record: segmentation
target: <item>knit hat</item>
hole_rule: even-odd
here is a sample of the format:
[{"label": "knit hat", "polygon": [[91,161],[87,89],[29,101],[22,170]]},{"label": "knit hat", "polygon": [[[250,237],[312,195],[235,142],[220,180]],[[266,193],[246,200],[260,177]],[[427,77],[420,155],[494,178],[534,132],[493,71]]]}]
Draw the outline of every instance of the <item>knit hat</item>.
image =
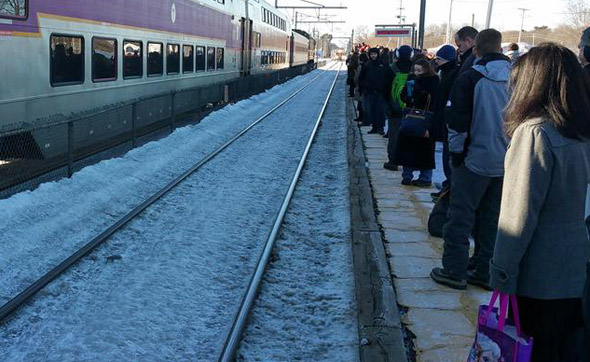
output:
[{"label": "knit hat", "polygon": [[455,48],[453,46],[449,45],[445,45],[439,49],[436,54],[436,58],[439,58],[443,60],[450,61],[455,60],[457,56],[457,52]]},{"label": "knit hat", "polygon": [[379,54],[380,53],[378,48],[370,48],[369,52],[368,52],[370,56],[371,53],[375,53]]},{"label": "knit hat", "polygon": [[413,54],[413,50],[410,46],[406,45],[402,45],[404,46],[399,47],[396,52],[396,57],[400,60],[410,60],[410,57],[411,59]]}]

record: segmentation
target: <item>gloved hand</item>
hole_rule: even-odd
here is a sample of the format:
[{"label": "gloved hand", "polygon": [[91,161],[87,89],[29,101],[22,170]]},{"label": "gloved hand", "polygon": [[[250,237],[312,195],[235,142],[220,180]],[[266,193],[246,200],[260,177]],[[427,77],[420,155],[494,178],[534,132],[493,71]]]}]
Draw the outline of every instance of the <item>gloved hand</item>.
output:
[{"label": "gloved hand", "polygon": [[451,162],[452,166],[457,167],[459,167],[464,164],[465,156],[463,153],[455,153],[451,152],[450,155]]}]

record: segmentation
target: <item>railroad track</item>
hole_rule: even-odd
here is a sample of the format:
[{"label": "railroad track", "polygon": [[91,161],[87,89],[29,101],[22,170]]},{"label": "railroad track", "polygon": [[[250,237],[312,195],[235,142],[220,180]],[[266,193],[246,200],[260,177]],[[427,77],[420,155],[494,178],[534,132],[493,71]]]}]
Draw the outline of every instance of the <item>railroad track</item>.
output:
[{"label": "railroad track", "polygon": [[[235,142],[286,104],[295,97],[313,84],[337,65],[336,63],[304,85],[266,113],[223,144],[218,148],[207,155],[197,163],[169,183],[138,206],[121,218],[78,250],[31,284],[24,290],[0,307],[0,324],[4,321],[46,286],[94,250],[136,218],[152,205],[217,156]],[[321,119],[321,115],[317,122],[295,177],[298,178]],[[288,202],[282,207],[279,215],[282,221]],[[323,115],[329,98],[335,85],[333,85],[322,110]],[[271,232],[272,238],[276,237],[280,223]],[[295,185],[291,184],[288,195],[292,195]],[[265,247],[261,262],[268,252]]]},{"label": "railroad track", "polygon": [[223,349],[217,362],[231,362],[235,361],[236,354],[240,344],[241,339],[247,324],[249,316],[264,276],[265,271],[271,256],[281,226],[294,194],[298,182],[320,125],[323,118],[340,73],[341,64],[327,95],[320,113],[315,123],[314,127],[285,197],[276,218],[272,229],[267,239],[261,256],[256,266],[248,287],[235,318],[231,329],[226,338]]}]

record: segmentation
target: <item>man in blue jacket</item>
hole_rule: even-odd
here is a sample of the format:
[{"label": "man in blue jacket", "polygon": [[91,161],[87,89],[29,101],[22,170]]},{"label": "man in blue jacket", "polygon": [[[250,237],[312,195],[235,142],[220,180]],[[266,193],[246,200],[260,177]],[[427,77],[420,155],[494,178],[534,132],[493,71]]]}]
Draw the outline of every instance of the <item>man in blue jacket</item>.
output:
[{"label": "man in blue jacket", "polygon": [[[493,29],[487,29],[476,35],[474,52],[477,59],[475,65],[460,75],[452,89],[445,115],[449,130],[448,137],[453,176],[449,219],[443,228],[444,250],[442,263],[444,267],[432,269],[431,276],[436,282],[457,289],[465,289],[468,283],[489,289],[489,262],[493,254],[499,215],[504,169],[504,160],[508,142],[504,134],[503,112],[508,100],[508,82],[511,64],[509,59],[501,53],[501,33]],[[471,264],[469,260],[469,238],[473,231],[476,248]]]}]

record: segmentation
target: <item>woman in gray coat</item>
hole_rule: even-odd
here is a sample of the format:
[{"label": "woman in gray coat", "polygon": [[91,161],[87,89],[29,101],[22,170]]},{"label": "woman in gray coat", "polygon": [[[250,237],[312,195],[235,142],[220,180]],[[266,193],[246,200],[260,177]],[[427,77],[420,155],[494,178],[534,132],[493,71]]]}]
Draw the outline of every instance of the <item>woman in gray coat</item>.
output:
[{"label": "woman in gray coat", "polygon": [[494,255],[491,264],[491,286],[499,291],[517,295],[523,332],[534,338],[533,362],[562,362],[579,361],[580,339],[584,325],[582,314],[582,299],[586,275],[586,264],[590,256],[590,243],[585,225],[587,188],[590,181],[590,84],[573,52],[554,43],[548,43],[532,49],[516,61],[511,77],[512,95],[506,110],[506,129],[511,141],[505,160],[505,174],[500,217]]}]

